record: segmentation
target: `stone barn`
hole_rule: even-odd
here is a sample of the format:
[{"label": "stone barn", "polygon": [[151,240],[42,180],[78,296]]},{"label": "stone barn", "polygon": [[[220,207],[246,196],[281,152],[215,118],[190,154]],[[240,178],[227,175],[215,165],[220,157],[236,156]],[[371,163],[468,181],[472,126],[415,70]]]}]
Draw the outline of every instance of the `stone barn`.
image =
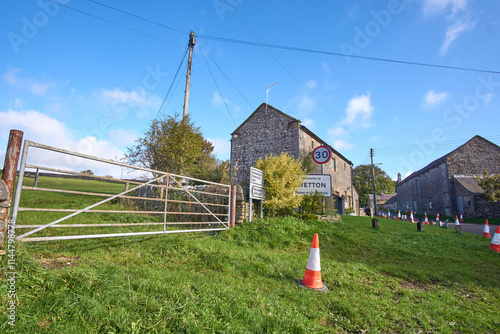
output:
[{"label": "stone barn", "polygon": [[402,210],[410,210],[422,213],[426,211],[433,214],[438,213],[453,217],[462,214],[473,217],[483,217],[490,214],[497,215],[496,210],[498,203],[485,201],[482,190],[474,179],[482,176],[485,170],[494,175],[500,174],[500,147],[480,136],[476,135],[467,142],[453,151],[434,161],[420,170],[413,173],[398,183],[396,187],[398,208]]},{"label": "stone barn", "polygon": [[[329,147],[332,152],[332,159],[324,165],[324,174],[330,174],[332,181],[332,196],[333,204],[339,213],[343,214],[347,208],[352,207],[359,215],[359,197],[352,183],[352,164],[349,160],[304,126],[300,121],[269,105],[263,103],[232,133],[230,162],[233,180],[240,185],[247,186],[250,167],[254,166],[257,160],[266,156],[275,155],[285,152],[296,158],[302,158],[312,153],[315,148],[322,145]],[[321,174],[321,165],[316,165],[312,174]]]}]

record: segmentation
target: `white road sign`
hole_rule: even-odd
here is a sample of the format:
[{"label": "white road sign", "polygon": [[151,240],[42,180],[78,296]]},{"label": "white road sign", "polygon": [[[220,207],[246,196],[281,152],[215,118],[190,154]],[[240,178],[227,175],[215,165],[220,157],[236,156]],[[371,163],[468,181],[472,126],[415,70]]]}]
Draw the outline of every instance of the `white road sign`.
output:
[{"label": "white road sign", "polygon": [[331,175],[325,174],[309,174],[306,178],[296,192],[296,195],[305,195],[314,194],[316,191],[326,197],[332,197],[331,190]]},{"label": "white road sign", "polygon": [[250,172],[250,183],[249,196],[251,199],[264,200],[265,200],[266,194],[264,187],[264,175],[263,171],[260,170],[253,167],[251,167]]}]

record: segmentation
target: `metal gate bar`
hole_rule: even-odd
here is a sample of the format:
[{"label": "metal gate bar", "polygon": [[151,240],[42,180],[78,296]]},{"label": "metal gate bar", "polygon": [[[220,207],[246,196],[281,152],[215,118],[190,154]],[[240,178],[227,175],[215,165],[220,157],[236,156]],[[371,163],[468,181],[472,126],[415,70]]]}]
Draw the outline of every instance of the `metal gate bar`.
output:
[{"label": "metal gate bar", "polygon": [[[20,225],[19,228],[36,228],[15,238],[24,242],[36,241],[68,240],[143,235],[166,234],[173,233],[217,231],[229,229],[231,201],[231,186],[172,174],[101,158],[48,146],[25,140],[22,156],[12,215],[14,230],[16,227],[15,223],[19,211],[39,211],[62,212],[73,212],[68,215],[45,225]],[[119,180],[126,184],[126,190],[116,195],[43,188],[29,187],[22,186],[25,168],[36,168],[37,172],[35,179],[37,181],[39,169],[84,176],[89,175],[69,171],[26,164],[27,156],[29,147],[39,148],[74,156],[132,169],[150,172],[157,177],[145,183],[129,180]],[[99,202],[80,210],[66,209],[19,208],[20,196],[22,189],[97,196],[109,197]],[[119,213],[164,214],[164,223],[148,222],[143,223],[63,224],[57,225],[58,223],[84,212],[103,213]],[[130,226],[145,226],[147,225],[164,225],[163,231],[118,233],[85,235],[59,236],[31,238],[25,237],[50,227],[107,227]],[[164,212],[154,211],[114,210],[91,210],[97,206],[119,197],[120,198],[160,201],[165,200]],[[228,188],[228,194],[202,191],[194,189],[188,189],[175,179],[180,178],[219,187]],[[167,222],[167,215],[176,215],[176,214],[199,215],[211,216],[217,221],[207,222]],[[200,205],[208,212],[167,212],[167,202]],[[130,192],[135,191],[146,186],[162,188],[160,198],[150,197],[124,196]],[[194,229],[186,230],[166,230],[166,225],[187,225],[191,224],[204,225],[222,224],[223,228]],[[223,204],[203,203],[191,193],[205,194],[214,198],[219,203],[218,197],[227,197],[229,201],[228,205]],[[168,199],[168,189],[181,191],[188,194],[196,202]],[[214,214],[207,206],[218,208],[223,207],[228,208],[228,213]],[[92,175],[92,178],[119,181],[112,178]],[[170,179],[174,180],[178,187],[170,187]],[[165,185],[154,184],[155,182],[166,179]],[[228,223],[223,222],[218,217],[227,217]],[[129,182],[135,185],[132,189],[128,189]],[[165,199],[162,199],[163,195],[163,189],[165,189]]]}]

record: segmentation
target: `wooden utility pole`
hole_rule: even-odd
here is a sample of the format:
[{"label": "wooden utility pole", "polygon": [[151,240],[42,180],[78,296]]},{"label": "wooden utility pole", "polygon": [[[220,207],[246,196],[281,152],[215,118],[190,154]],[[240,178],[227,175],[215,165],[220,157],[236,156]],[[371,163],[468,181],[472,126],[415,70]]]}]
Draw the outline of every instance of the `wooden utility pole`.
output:
[{"label": "wooden utility pole", "polygon": [[190,90],[191,70],[192,62],[193,50],[195,43],[194,31],[191,31],[189,42],[189,48],[188,65],[186,79],[185,97],[183,111],[183,119],[187,118],[188,112],[189,96]]},{"label": "wooden utility pole", "polygon": [[375,176],[373,159],[374,151],[373,149],[370,149],[371,164],[372,170],[372,178],[373,192],[374,210],[374,216],[378,215],[377,214],[376,194],[375,185]]}]

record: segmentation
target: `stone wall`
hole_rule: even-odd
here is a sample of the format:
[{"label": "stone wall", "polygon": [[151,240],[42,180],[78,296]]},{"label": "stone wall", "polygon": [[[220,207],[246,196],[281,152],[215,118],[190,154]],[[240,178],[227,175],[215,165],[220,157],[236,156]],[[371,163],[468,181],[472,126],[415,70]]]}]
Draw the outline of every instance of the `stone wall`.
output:
[{"label": "stone wall", "polygon": [[447,158],[448,172],[449,177],[451,206],[452,214],[460,214],[458,212],[456,198],[457,195],[455,189],[453,175],[459,175],[482,176],[485,170],[492,174],[500,174],[500,147],[480,137],[476,136],[455,151]]},{"label": "stone wall", "polygon": [[[406,209],[420,212],[426,211],[434,214],[438,212],[448,216],[458,215],[456,198],[457,194],[454,179],[454,175],[460,175],[481,176],[486,169],[490,174],[500,174],[500,147],[478,136],[476,136],[449,154],[437,160],[439,163],[432,167],[424,170],[419,174],[407,180],[403,180],[397,187],[398,205],[399,209],[404,210]],[[471,201],[471,207],[476,206]]]},{"label": "stone wall", "polygon": [[[297,158],[301,158],[311,154],[316,147],[325,144],[322,140],[305,127],[300,125],[300,121],[284,113],[273,107],[262,104],[254,113],[233,132],[231,146],[231,168],[234,182],[243,186],[248,186],[250,168],[260,158],[271,155],[278,155],[282,152],[286,152]],[[355,212],[359,213],[358,193],[352,187],[351,175],[352,171],[351,162],[332,149],[332,159],[324,165],[324,174],[330,174],[332,178],[332,188],[333,202],[330,206],[337,209],[342,205],[344,209],[354,205]],[[316,164],[312,174],[321,174],[321,166]]]},{"label": "stone wall", "polygon": [[[249,170],[259,158],[263,158],[267,155],[278,155],[282,152],[288,152],[298,159],[299,155],[299,122],[291,117],[268,105],[266,112],[266,105],[262,104],[242,125],[233,132],[231,146],[231,170],[234,173],[233,178],[234,182],[247,187],[249,180]],[[237,169],[235,173],[235,165]]]},{"label": "stone wall", "polygon": [[397,197],[398,209],[423,213],[425,211],[434,214],[439,213],[450,216],[452,213],[450,198],[449,199],[450,187],[448,180],[447,165],[443,163],[405,182],[398,184],[397,189]]}]

